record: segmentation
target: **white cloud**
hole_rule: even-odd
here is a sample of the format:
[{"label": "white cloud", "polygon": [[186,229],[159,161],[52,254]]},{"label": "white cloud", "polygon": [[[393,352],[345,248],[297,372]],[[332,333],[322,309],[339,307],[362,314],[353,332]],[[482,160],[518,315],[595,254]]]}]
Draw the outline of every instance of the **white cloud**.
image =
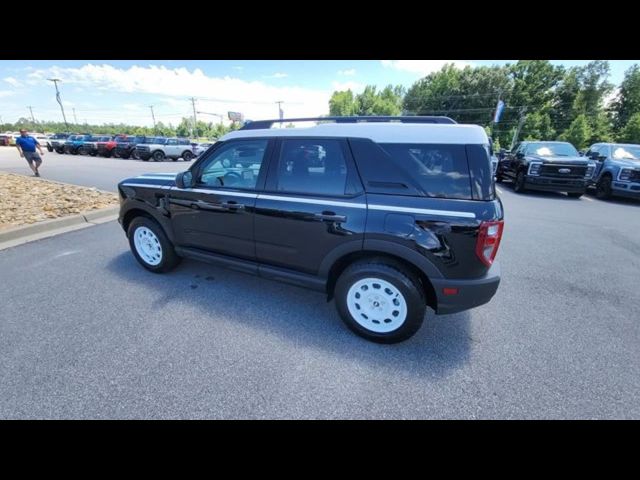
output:
[{"label": "white cloud", "polygon": [[348,76],[353,76],[356,74],[356,70],[354,69],[350,69],[346,70],[341,70],[337,72],[339,74],[337,75]]},{"label": "white cloud", "polygon": [[[201,69],[171,68],[155,65],[118,68],[108,64],[97,65],[88,64],[78,68],[66,68],[55,66],[45,69],[37,69],[27,75],[30,81],[45,83],[47,78],[61,78],[61,89],[66,85],[76,88],[86,88],[91,92],[121,92],[152,95],[160,97],[149,101],[160,106],[162,102],[171,107],[171,114],[179,120],[180,112],[184,111],[184,116],[191,115],[192,109],[190,97],[197,97],[196,109],[227,115],[227,111],[240,111],[249,119],[273,118],[278,116],[277,100],[284,100],[283,108],[286,116],[319,116],[328,112],[328,101],[332,92],[328,90],[324,90],[293,86],[274,86],[262,81],[248,81],[235,77],[214,77],[206,75]],[[164,122],[162,108],[156,108],[156,115]],[[144,122],[151,122],[150,113],[144,117]],[[211,117],[212,121],[217,121],[216,117]]]},{"label": "white cloud", "polygon": [[22,83],[15,78],[13,77],[8,77],[4,78],[4,81],[8,83],[12,86],[17,88],[22,86]]},{"label": "white cloud", "polygon": [[332,84],[334,91],[343,91],[350,90],[354,93],[359,93],[365,89],[365,85],[361,83],[353,81],[341,82],[334,81]]},{"label": "white cloud", "polygon": [[8,97],[14,95],[15,95],[15,93],[14,91],[4,90],[5,91],[0,91],[0,98]]},{"label": "white cloud", "polygon": [[272,78],[276,79],[289,77],[287,73],[278,72],[271,75],[265,76],[262,77],[265,78]]},{"label": "white cloud", "polygon": [[459,68],[463,68],[466,66],[470,66],[474,65],[470,62],[452,60],[382,60],[381,62],[384,67],[417,74],[422,75],[427,75],[430,73],[438,71],[446,64],[452,63]]},{"label": "white cloud", "polygon": [[242,66],[233,66],[232,68],[235,70],[241,71],[245,68]]}]

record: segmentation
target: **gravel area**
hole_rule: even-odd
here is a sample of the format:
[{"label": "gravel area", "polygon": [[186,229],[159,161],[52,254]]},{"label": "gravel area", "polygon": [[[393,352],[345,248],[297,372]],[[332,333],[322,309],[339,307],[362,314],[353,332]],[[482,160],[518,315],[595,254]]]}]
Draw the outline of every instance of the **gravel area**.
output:
[{"label": "gravel area", "polygon": [[116,194],[104,192],[91,188],[62,184],[45,180],[41,178],[31,177],[7,173],[0,173],[0,230],[80,213],[84,211],[104,208],[118,204],[118,198]]}]

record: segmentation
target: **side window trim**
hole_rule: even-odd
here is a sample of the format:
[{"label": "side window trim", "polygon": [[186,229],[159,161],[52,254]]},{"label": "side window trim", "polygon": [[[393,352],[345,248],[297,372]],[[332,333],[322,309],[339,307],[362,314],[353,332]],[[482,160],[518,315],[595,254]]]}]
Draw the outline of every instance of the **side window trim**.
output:
[{"label": "side window trim", "polygon": [[[260,192],[264,190],[265,186],[265,181],[274,151],[274,137],[244,137],[221,142],[219,146],[211,151],[206,157],[202,158],[202,161],[194,164],[191,170],[194,176],[197,180],[196,184],[194,188],[203,189],[233,191],[239,190],[245,192]],[[212,186],[199,183],[200,178],[209,162],[220,150],[227,147],[232,148],[234,145],[246,142],[253,142],[256,141],[265,141],[267,142],[256,184],[254,188],[229,187],[223,186]]]}]

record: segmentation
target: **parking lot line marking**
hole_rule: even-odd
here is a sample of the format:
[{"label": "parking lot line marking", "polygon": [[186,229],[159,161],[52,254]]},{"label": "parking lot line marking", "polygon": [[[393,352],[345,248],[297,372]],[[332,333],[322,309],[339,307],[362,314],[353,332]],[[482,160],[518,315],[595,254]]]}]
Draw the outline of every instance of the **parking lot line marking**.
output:
[{"label": "parking lot line marking", "polygon": [[502,194],[503,192],[503,191],[496,187],[496,189],[498,192],[498,193]]},{"label": "parking lot line marking", "polygon": [[585,196],[583,196],[582,199],[592,202],[594,201],[593,199]]}]

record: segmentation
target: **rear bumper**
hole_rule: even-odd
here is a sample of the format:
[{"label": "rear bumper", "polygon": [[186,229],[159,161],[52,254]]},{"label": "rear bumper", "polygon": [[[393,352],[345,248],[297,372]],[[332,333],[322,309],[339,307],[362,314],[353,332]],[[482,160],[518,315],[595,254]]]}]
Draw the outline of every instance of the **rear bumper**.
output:
[{"label": "rear bumper", "polygon": [[[435,290],[437,301],[437,305],[436,314],[453,314],[479,306],[488,303],[495,294],[500,282],[500,267],[498,262],[494,262],[492,266],[484,277],[476,279],[458,279],[454,280],[444,279],[430,279]],[[445,295],[443,291],[446,288],[457,288],[459,292],[455,295]]]},{"label": "rear bumper", "polygon": [[525,176],[525,188],[533,190],[551,191],[570,192],[584,192],[587,186],[587,179],[564,179],[556,177],[538,176]]}]

